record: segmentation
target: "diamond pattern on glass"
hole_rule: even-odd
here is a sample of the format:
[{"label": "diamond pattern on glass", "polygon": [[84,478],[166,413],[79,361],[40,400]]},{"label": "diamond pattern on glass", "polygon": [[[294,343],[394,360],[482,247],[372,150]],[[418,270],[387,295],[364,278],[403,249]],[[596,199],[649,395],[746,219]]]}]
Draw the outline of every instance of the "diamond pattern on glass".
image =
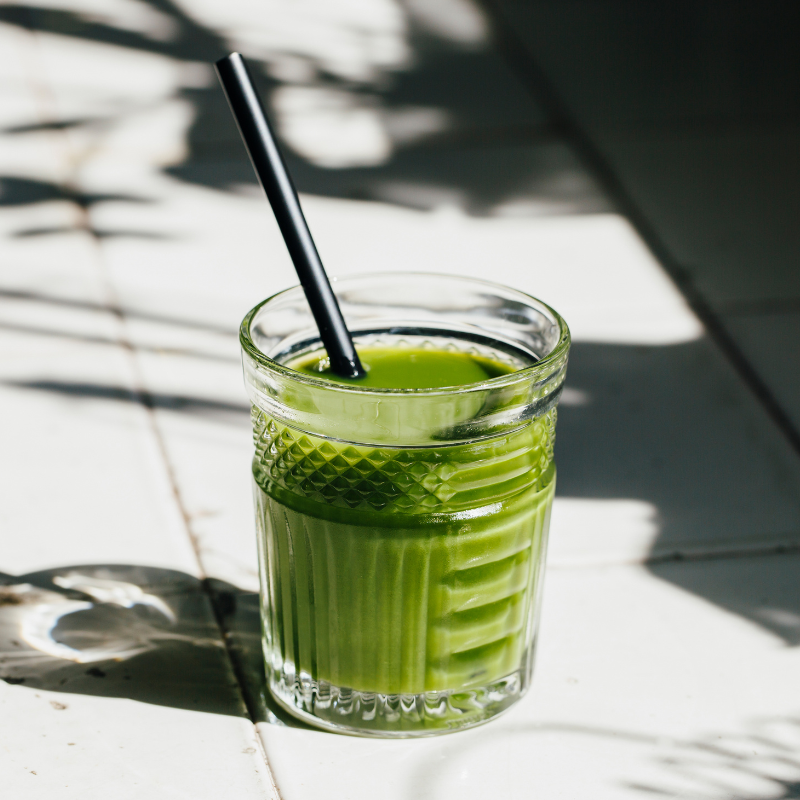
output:
[{"label": "diamond pattern on glass", "polygon": [[[262,479],[305,497],[334,506],[401,513],[424,513],[449,512],[497,501],[499,494],[513,494],[530,487],[539,480],[552,461],[555,426],[555,410],[534,420],[521,431],[472,444],[410,450],[364,446],[328,440],[298,431],[276,422],[259,408],[253,407],[252,417],[256,459]],[[518,438],[518,447],[509,446],[511,438]]]}]

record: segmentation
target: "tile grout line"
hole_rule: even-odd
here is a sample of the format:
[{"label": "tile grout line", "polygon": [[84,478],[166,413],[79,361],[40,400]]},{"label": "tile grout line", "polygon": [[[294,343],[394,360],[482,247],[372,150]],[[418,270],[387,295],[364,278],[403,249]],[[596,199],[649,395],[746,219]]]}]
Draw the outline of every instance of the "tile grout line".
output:
[{"label": "tile grout line", "polygon": [[158,448],[170,486],[173,497],[179,512],[197,564],[202,589],[208,600],[233,674],[238,686],[241,707],[252,725],[257,748],[267,772],[269,787],[274,797],[280,800],[280,796],[265,748],[257,729],[258,712],[250,700],[250,695],[246,688],[245,676],[234,648],[231,633],[224,621],[224,616],[211,580],[207,575],[203,566],[199,542],[192,529],[191,517],[183,500],[167,447],[156,417],[156,410],[152,395],[146,387],[140,367],[136,348],[126,334],[127,324],[126,317],[107,272],[103,255],[101,241],[92,227],[88,211],[82,208],[86,232],[92,237],[103,274],[107,298],[110,302],[108,309],[118,322],[119,330],[119,344],[126,353],[133,372],[134,382],[134,396],[138,404],[142,406],[147,416],[150,429]]},{"label": "tile grout line", "polygon": [[[126,334],[127,321],[106,267],[101,240],[93,227],[88,208],[73,200],[77,214],[75,229],[85,232],[91,239],[96,255],[104,293],[105,309],[117,321],[119,345],[126,354],[133,374],[134,384],[131,394],[135,402],[144,409],[150,430],[155,440],[170,487],[195,559],[203,592],[208,598],[231,669],[239,690],[240,707],[251,723],[256,746],[266,771],[269,793],[277,800],[281,798],[264,744],[258,732],[256,711],[248,700],[249,694],[245,690],[244,675],[233,649],[233,644],[211,583],[203,567],[198,540],[192,530],[191,519],[180,492],[176,477],[163,436],[157,422],[153,397],[146,388],[140,368],[136,348]],[[49,117],[43,106],[53,105],[53,96],[43,77],[31,79],[31,90],[39,99],[40,122]],[[78,165],[70,150],[69,143],[62,134],[55,137],[54,144],[62,149],[70,171],[74,175]],[[72,179],[66,177],[59,182],[77,199],[78,193]],[[34,48],[38,50],[38,37],[33,31],[28,31]]]},{"label": "tile grout line", "polygon": [[548,562],[547,570],[566,571],[603,568],[641,566],[647,568],[664,564],[734,560],[752,557],[764,557],[800,554],[800,541],[759,546],[720,548],[714,550],[676,551],[639,558],[613,558],[588,561],[575,560],[571,561],[566,559],[552,563]]},{"label": "tile grout line", "polygon": [[135,346],[126,335],[127,324],[126,317],[107,272],[102,252],[102,244],[91,225],[88,211],[84,209],[85,229],[93,239],[104,278],[105,287],[110,303],[108,309],[117,320],[120,329],[119,342],[130,362],[134,378],[134,396],[147,415],[149,426],[154,437],[167,475],[173,497],[179,512],[197,564],[202,589],[208,600],[234,677],[238,687],[241,707],[252,724],[256,746],[266,769],[270,791],[277,800],[281,799],[265,748],[257,729],[258,712],[252,704],[249,693],[246,689],[245,676],[234,648],[231,633],[227,626],[211,581],[204,569],[199,542],[192,529],[191,517],[184,503],[164,438],[158,423],[152,394],[146,389]]},{"label": "tile grout line", "polygon": [[480,0],[495,27],[495,39],[499,50],[533,96],[551,116],[556,129],[563,131],[565,138],[587,170],[593,174],[624,216],[631,222],[648,248],[684,297],[691,309],[706,329],[710,339],[715,343],[791,446],[796,455],[800,456],[800,432],[767,385],[751,364],[703,295],[697,288],[684,266],[676,260],[644,213],[639,208],[603,154],[558,96],[551,82],[528,48],[515,33],[512,24],[504,13],[497,0]]}]

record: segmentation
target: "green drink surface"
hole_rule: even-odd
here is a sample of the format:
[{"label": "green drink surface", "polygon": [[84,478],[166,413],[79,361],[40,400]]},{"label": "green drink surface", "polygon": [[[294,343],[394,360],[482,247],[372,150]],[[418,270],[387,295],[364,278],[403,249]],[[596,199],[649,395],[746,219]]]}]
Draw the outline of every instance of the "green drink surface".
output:
[{"label": "green drink surface", "polygon": [[464,352],[414,347],[378,346],[358,347],[358,354],[367,373],[366,377],[359,379],[342,378],[331,371],[326,357],[321,357],[319,353],[302,357],[287,365],[302,373],[332,381],[370,388],[405,389],[428,389],[467,385],[498,377],[515,371],[513,366],[482,356]]}]

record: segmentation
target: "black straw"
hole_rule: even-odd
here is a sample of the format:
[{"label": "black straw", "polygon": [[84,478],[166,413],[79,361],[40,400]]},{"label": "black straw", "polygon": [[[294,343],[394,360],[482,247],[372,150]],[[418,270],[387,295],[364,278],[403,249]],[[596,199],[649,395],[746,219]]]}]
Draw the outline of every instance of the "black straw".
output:
[{"label": "black straw", "polygon": [[341,377],[362,378],[365,374],[301,209],[295,187],[289,175],[267,118],[244,60],[239,53],[233,53],[215,63],[217,72],[255,171],[271,205],[329,357],[332,371]]}]

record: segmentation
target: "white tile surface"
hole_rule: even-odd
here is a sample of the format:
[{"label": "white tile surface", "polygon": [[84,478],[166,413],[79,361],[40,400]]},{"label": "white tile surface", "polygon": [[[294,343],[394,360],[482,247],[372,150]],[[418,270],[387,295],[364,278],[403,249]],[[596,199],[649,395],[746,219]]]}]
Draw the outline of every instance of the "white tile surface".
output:
[{"label": "white tile surface", "polygon": [[[553,557],[556,563],[638,561],[650,555],[771,546],[796,542],[800,533],[800,474],[793,454],[718,352],[703,337],[700,325],[628,225],[614,214],[548,219],[473,218],[453,210],[423,212],[372,203],[305,196],[305,208],[325,260],[333,274],[409,268],[486,276],[541,296],[563,312],[573,329],[575,345],[559,426],[560,497],[554,518]],[[160,203],[136,208],[140,227],[175,225],[182,237],[172,241],[108,239],[102,245],[123,304],[134,311],[126,324],[130,338],[144,348],[139,359],[151,392],[183,403],[183,409],[159,412],[173,467],[213,575],[245,588],[253,588],[255,558],[242,486],[232,492],[232,474],[243,478],[251,455],[234,329],[247,306],[294,281],[285,250],[258,192],[237,196],[161,183],[151,184],[162,193]],[[102,224],[117,228],[125,212],[124,204],[107,205],[92,213]],[[730,493],[746,474],[752,493]],[[166,320],[158,325],[141,316],[148,307]],[[202,223],[210,218],[221,221],[218,227]]]},{"label": "white tile surface", "polygon": [[[4,549],[3,570],[14,573],[83,562],[106,563],[146,563],[196,573],[197,564],[176,505],[151,422],[136,396],[137,384],[130,357],[119,345],[119,323],[111,313],[85,307],[103,303],[105,293],[94,247],[84,234],[29,241],[27,256],[38,265],[16,272],[17,279],[8,291],[28,294],[28,301],[13,296],[0,299],[3,310],[0,379],[6,418],[14,423],[2,427],[3,479],[9,491],[0,511],[5,530],[15,532]],[[57,272],[62,282],[86,287],[85,293],[60,298],[67,304],[39,302],[40,287],[58,285]]]},{"label": "white tile surface", "polygon": [[[676,565],[658,581],[639,568],[552,570],[547,579],[539,662],[531,693],[513,711],[484,727],[459,734],[415,742],[384,742],[349,738],[267,724],[260,726],[282,796],[287,800],[325,796],[351,800],[374,797],[377,790],[386,800],[502,797],[647,797],[658,794],[705,798],[776,797],[797,779],[800,765],[795,755],[799,732],[794,716],[800,700],[792,677],[798,667],[798,650],[783,648],[780,639],[671,585],[676,573],[690,572],[701,582],[720,578],[730,585],[745,577],[759,587],[765,607],[778,586],[793,587],[797,558],[755,560],[744,575],[740,561]],[[791,613],[798,613],[796,585],[791,591]]]},{"label": "white tile surface", "polygon": [[[28,683],[0,682],[0,749],[10,791],[23,797],[277,797],[205,597],[191,576],[198,572],[185,522],[199,547],[203,572],[246,590],[255,588],[255,556],[249,493],[249,431],[235,333],[244,311],[268,294],[295,282],[281,239],[238,147],[207,66],[198,63],[232,44],[265,61],[272,80],[314,89],[320,67],[352,84],[368,102],[336,114],[345,127],[361,119],[388,146],[368,168],[340,147],[338,171],[313,166],[332,154],[307,152],[310,165],[291,157],[323,258],[333,274],[414,268],[489,277],[541,296],[566,315],[577,342],[559,426],[560,497],[557,502],[538,672],[531,695],[507,716],[481,729],[425,742],[374,742],[262,722],[258,729],[283,800],[315,798],[649,797],[658,792],[713,800],[789,796],[799,779],[796,674],[799,615],[795,556],[678,563],[653,568],[597,566],[663,553],[763,547],[797,541],[799,471],[787,447],[718,355],[664,273],[562,143],[544,139],[537,145],[422,148],[418,136],[433,133],[486,142],[529,132],[546,121],[490,52],[483,17],[463,0],[432,3],[270,3],[269,15],[245,2],[225,5],[192,2],[162,12],[140,3],[63,0],[77,31],[115,32],[124,48],[62,33],[25,34],[4,25],[0,33],[33,60],[25,75],[38,104],[27,104],[17,72],[0,65],[0,87],[10,87],[3,125],[73,118],[90,120],[61,132],[33,132],[4,137],[5,172],[18,179],[0,217],[10,269],[1,276],[3,408],[19,425],[3,428],[3,528],[11,530],[0,569],[18,577],[13,592],[38,592],[34,618],[86,601],[34,569],[117,561],[113,591],[144,592],[145,602],[70,607],[48,649],[79,641],[145,649],[96,673],[78,659],[63,665],[13,637],[31,611],[24,602],[4,606],[0,675],[21,678],[33,651]],[[449,91],[447,63],[489,77],[466,101]],[[124,564],[173,569],[156,588],[127,574]],[[286,114],[278,120],[298,152],[303,126]],[[128,396],[140,380],[152,399],[153,418]],[[693,154],[711,174],[725,166],[699,146]],[[252,646],[258,636],[251,602],[241,640]],[[65,194],[63,181],[90,209],[85,217]],[[88,225],[98,236],[51,232]],[[47,29],[47,13],[34,9],[32,18]],[[103,309],[118,301],[124,321]],[[233,193],[209,188],[246,182]],[[165,174],[190,153],[198,159]],[[179,611],[173,624],[159,602]]]},{"label": "white tile surface", "polygon": [[[4,539],[0,569],[5,587],[0,589],[0,707],[4,723],[0,734],[4,787],[24,797],[138,797],[218,797],[230,790],[245,798],[272,797],[266,765],[244,709],[208,600],[192,578],[198,566],[148,413],[134,396],[135,377],[129,355],[118,344],[119,324],[103,307],[94,251],[47,238],[27,243],[26,270],[17,271],[1,304],[5,329],[0,329],[0,401],[6,421],[1,436],[3,500],[0,516]],[[193,607],[190,619],[152,627],[147,604],[128,607],[120,594],[132,585],[123,573],[144,566],[167,568],[167,602],[176,608]],[[28,602],[50,567],[68,575],[98,572],[96,565],[120,565],[101,568],[101,581],[81,580],[70,601],[55,586]],[[44,257],[52,245],[58,252],[57,262]],[[78,643],[71,653],[63,649],[70,640]]]},{"label": "white tile surface", "polygon": [[[5,181],[0,225],[4,238],[4,268],[0,282],[0,397],[5,423],[0,429],[3,546],[0,561],[0,759],[4,790],[23,797],[220,797],[231,791],[243,798],[275,797],[263,754],[248,717],[209,602],[194,575],[200,572],[153,424],[141,401],[135,363],[120,342],[122,333],[93,237],[78,230],[84,219],[62,182],[73,177],[69,146],[60,133],[18,133],[3,140],[13,180]],[[136,582],[145,565],[162,578],[160,589]]]},{"label": "white tile surface", "polygon": [[270,779],[251,723],[245,716],[240,696],[208,599],[198,582],[182,572],[122,565],[100,567],[91,565],[22,575],[0,587],[0,710],[4,723],[0,732],[3,777],[6,790],[31,798],[124,797],[217,797],[230,790],[245,798],[272,798]]},{"label": "white tile surface", "polygon": [[146,796],[154,798],[217,798],[232,793],[245,798],[270,798],[269,779],[249,722],[241,719],[167,708],[125,700],[41,691],[37,692],[0,682],[0,706],[4,720],[2,740],[4,787],[7,792],[34,800],[56,796],[64,799],[113,797],[125,800]]}]

